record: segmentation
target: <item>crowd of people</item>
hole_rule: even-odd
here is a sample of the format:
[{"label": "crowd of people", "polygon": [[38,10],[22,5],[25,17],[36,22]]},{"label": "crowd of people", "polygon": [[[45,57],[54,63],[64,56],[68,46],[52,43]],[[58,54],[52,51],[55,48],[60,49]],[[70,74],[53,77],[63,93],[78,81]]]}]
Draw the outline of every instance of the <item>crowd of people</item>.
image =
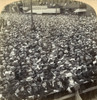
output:
[{"label": "crowd of people", "polygon": [[75,85],[79,84],[79,86],[87,82],[92,82],[96,80],[97,78],[97,24],[96,17],[90,17],[71,15],[66,16],[62,15],[34,15],[33,17],[35,28],[35,30],[31,30],[31,19],[30,15],[20,14],[21,15],[15,14],[2,14],[3,18],[9,23],[0,33],[0,69],[1,71],[0,84],[2,88],[2,98],[6,100],[6,98],[11,100],[11,96],[20,99],[33,99],[40,98],[49,94],[59,92],[63,90],[71,92]]}]

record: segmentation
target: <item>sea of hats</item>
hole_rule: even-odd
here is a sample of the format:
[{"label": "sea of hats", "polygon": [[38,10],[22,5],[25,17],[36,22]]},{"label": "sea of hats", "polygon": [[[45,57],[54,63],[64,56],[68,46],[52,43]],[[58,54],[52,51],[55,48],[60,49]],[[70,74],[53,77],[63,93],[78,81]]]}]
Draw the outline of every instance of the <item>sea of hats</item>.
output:
[{"label": "sea of hats", "polygon": [[55,93],[64,90],[71,92],[72,92],[71,88],[75,87],[76,84],[80,84],[79,85],[83,84],[87,82],[92,82],[97,79],[97,26],[97,22],[95,17],[87,17],[83,16],[79,17],[75,15],[63,16],[65,15],[58,15],[56,16],[52,15],[46,16],[48,15],[34,15],[33,17],[35,26],[35,30],[30,31],[31,27],[31,24],[30,15],[21,15],[13,14],[9,15],[5,14],[7,15],[2,15],[8,23],[8,24],[3,30],[0,34],[0,89],[0,97],[1,97],[6,100],[7,97],[7,99],[13,97],[24,99],[33,99],[40,98],[47,95],[51,93]]}]

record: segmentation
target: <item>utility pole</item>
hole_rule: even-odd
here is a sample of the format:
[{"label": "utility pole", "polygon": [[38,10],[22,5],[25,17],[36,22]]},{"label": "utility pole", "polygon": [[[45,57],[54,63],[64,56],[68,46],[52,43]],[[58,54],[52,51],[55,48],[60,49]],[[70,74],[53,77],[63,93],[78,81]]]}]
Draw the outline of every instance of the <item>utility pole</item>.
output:
[{"label": "utility pole", "polygon": [[58,4],[58,0],[56,0],[56,16],[57,14],[57,10],[58,6],[57,8]]},{"label": "utility pole", "polygon": [[32,4],[32,0],[30,0],[31,4],[31,30],[35,30],[35,26],[33,20],[33,11]]}]

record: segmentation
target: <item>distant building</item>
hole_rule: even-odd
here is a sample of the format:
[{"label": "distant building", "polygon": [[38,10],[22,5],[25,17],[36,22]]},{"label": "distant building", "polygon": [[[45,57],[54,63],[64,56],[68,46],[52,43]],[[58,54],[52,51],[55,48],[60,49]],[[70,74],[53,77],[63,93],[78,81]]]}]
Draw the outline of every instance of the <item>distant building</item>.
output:
[{"label": "distant building", "polygon": [[5,12],[16,13],[23,13],[23,6],[22,2],[18,1],[20,2],[14,2],[6,6],[5,7],[3,11],[1,12]]},{"label": "distant building", "polygon": [[[96,17],[96,14],[93,8],[90,6],[84,3],[76,1],[70,0],[32,0],[32,5],[36,7],[36,9],[38,5],[40,8],[36,10],[34,7],[33,12],[34,13],[40,14],[47,13],[55,13],[55,11],[57,15],[58,14],[60,13],[65,15],[66,14],[73,14],[84,15],[88,16],[91,15],[95,15]],[[31,11],[31,4],[30,0],[20,0],[19,2],[15,2],[9,5],[7,5],[3,11],[4,12],[9,12],[16,13],[14,12],[20,13],[27,12],[25,13],[30,13]],[[47,8],[41,9],[45,6],[47,6]]]},{"label": "distant building", "polygon": [[[41,6],[32,6],[33,10],[33,13],[36,14],[60,14],[60,8],[48,8],[48,6],[44,5],[46,6],[41,5],[43,6],[39,5]],[[26,13],[30,14],[28,13],[31,13],[31,10],[28,11]]]}]

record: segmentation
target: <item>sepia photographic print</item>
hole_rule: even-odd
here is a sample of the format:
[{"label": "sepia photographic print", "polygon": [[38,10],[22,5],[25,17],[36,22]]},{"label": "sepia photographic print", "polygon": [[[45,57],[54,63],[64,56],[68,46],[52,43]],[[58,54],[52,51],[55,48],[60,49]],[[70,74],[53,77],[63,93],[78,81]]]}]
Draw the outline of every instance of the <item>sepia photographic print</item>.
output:
[{"label": "sepia photographic print", "polygon": [[15,0],[4,0],[0,2],[1,7],[2,7],[0,15],[0,100],[97,100],[97,7],[95,7],[97,4],[96,0]]}]

